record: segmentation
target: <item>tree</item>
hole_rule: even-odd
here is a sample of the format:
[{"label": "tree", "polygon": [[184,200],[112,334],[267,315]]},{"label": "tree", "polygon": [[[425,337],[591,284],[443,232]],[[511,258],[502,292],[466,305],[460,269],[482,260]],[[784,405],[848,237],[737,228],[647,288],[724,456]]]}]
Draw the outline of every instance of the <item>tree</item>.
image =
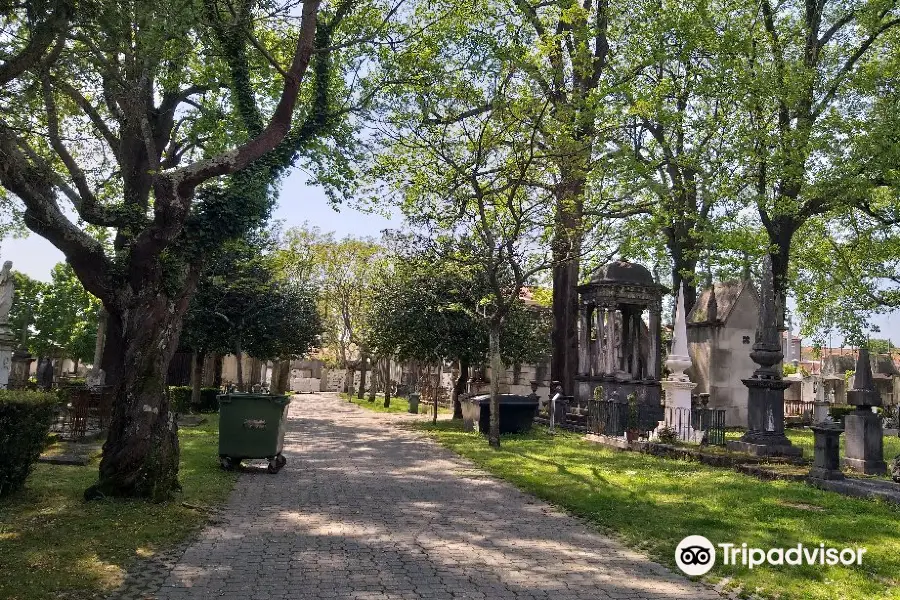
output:
[{"label": "tree", "polygon": [[882,66],[889,78],[896,70],[896,31],[900,21],[897,2],[861,1],[841,4],[810,0],[774,4],[766,0],[742,13],[735,25],[747,34],[743,43],[735,45],[745,60],[736,89],[742,90],[741,111],[741,159],[747,166],[744,176],[770,244],[776,299],[784,310],[789,282],[791,253],[796,235],[810,219],[849,207],[865,206],[886,186],[885,172],[870,168],[881,160],[875,147],[854,142],[867,129],[884,130],[876,122],[885,115],[878,110],[879,87],[891,88],[890,79],[882,79]]},{"label": "tree", "polygon": [[[178,440],[165,392],[165,372],[178,342],[180,324],[201,273],[206,253],[262,221],[272,203],[270,187],[299,154],[311,157],[326,144],[315,145],[317,138],[338,130],[347,107],[334,106],[348,94],[339,77],[335,32],[357,3],[343,2],[320,10],[320,0],[304,1],[298,30],[292,25],[291,4],[274,7],[239,1],[233,12],[213,1],[203,3],[121,2],[79,6],[61,0],[22,5],[13,24],[16,33],[0,67],[0,103],[5,117],[0,122],[0,185],[24,204],[24,224],[60,249],[87,290],[101,300],[109,315],[104,368],[116,387],[113,412],[97,483],[85,496],[114,495],[166,498],[178,487]],[[111,254],[91,231],[115,231]],[[313,62],[313,75],[307,84],[306,72]],[[294,119],[301,97],[304,111]]]},{"label": "tree", "polygon": [[[513,110],[505,111],[495,109],[478,116],[438,128],[423,129],[395,142],[385,158],[394,169],[388,183],[402,194],[402,209],[414,231],[425,232],[414,235],[416,244],[472,273],[483,295],[475,304],[472,316],[481,320],[487,330],[489,362],[494,375],[491,379],[491,412],[489,440],[491,446],[499,448],[499,374],[502,370],[501,338],[504,323],[518,302],[523,288],[538,273],[555,264],[540,248],[548,226],[555,217],[552,202],[527,185],[539,160],[535,140],[538,124]],[[500,89],[507,83],[503,79],[492,81]]]},{"label": "tree", "polygon": [[[368,353],[363,334],[373,286],[383,262],[383,247],[373,239],[349,237],[335,241],[333,234],[323,234],[318,229],[305,227],[288,229],[276,258],[285,277],[291,281],[314,285],[319,291],[319,310],[324,326],[323,345],[339,367],[351,370],[348,385],[358,358],[360,367],[365,369]],[[365,386],[365,371],[363,371],[358,392],[360,399]]]},{"label": "tree", "polygon": [[76,362],[90,363],[93,359],[96,340],[100,302],[86,291],[70,266],[64,262],[55,266],[51,274],[51,282],[43,287],[37,309],[33,316],[33,325],[36,330],[30,341],[29,347],[31,352],[39,356],[69,358]]},{"label": "tree", "polygon": [[733,176],[735,149],[733,141],[739,123],[732,117],[738,101],[733,92],[734,59],[728,56],[738,35],[730,26],[730,8],[716,4],[674,4],[642,6],[646,25],[627,38],[624,53],[631,58],[634,76],[620,87],[628,102],[627,115],[617,127],[617,146],[603,191],[614,200],[603,216],[626,219],[621,228],[619,254],[654,261],[655,246],[647,240],[659,240],[669,254],[672,290],[684,286],[685,310],[690,311],[697,297],[697,266],[713,252],[720,253],[727,240],[717,234],[732,217],[741,182]]},{"label": "tree", "polygon": [[217,255],[207,268],[192,302],[185,321],[183,343],[202,355],[209,351],[234,354],[237,359],[238,390],[246,391],[242,367],[242,357],[245,353],[261,360],[290,359],[304,355],[319,342],[321,324],[316,307],[316,294],[310,287],[279,280],[273,261],[274,241],[259,232],[247,239],[230,242]]},{"label": "tree", "polygon": [[19,340],[26,340],[25,346],[32,354],[42,357],[69,358],[76,362],[88,363],[93,360],[100,305],[99,301],[86,291],[67,263],[59,263],[52,269],[50,283],[39,282],[21,273],[16,273],[13,305],[10,314],[11,328]]},{"label": "tree", "polygon": [[[389,99],[384,137],[390,140],[414,136],[428,128],[433,136],[463,124],[471,131],[479,129],[483,115],[496,112],[502,120],[513,113],[533,129],[522,138],[533,144],[534,161],[525,181],[518,182],[552,203],[554,219],[545,224],[552,257],[553,315],[551,378],[561,381],[564,389],[572,392],[577,366],[577,292],[585,235],[598,220],[606,201],[596,184],[602,179],[596,172],[607,162],[613,130],[620,111],[618,87],[634,75],[631,66],[614,63],[619,58],[611,49],[626,33],[644,25],[628,5],[611,7],[607,0],[533,2],[528,0],[493,0],[479,4],[417,5],[416,20],[441,23],[416,42],[418,51],[399,64],[397,96]],[[385,165],[378,176],[389,179],[392,165]]]}]

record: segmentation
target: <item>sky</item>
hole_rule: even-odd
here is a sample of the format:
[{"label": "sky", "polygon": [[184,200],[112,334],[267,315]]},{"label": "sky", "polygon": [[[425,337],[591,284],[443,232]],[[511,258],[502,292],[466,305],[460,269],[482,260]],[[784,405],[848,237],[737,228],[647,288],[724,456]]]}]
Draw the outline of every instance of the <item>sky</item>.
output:
[{"label": "sky", "polygon": [[[340,206],[337,211],[332,207],[321,189],[306,184],[307,175],[298,169],[285,179],[279,198],[279,205],[274,212],[274,218],[282,221],[285,228],[301,225],[305,222],[318,227],[324,232],[334,232],[339,239],[350,235],[380,237],[382,229],[400,227],[399,215],[389,219],[382,216],[364,213],[349,206]],[[0,240],[0,262],[12,259],[14,269],[39,280],[48,281],[52,267],[59,262],[64,261],[64,256],[46,240],[32,233],[26,238]],[[882,330],[872,336],[891,339],[895,345],[900,346],[900,310],[890,314],[877,317],[874,322]],[[841,341],[837,337],[833,340],[836,347]],[[798,333],[799,324],[795,323],[794,331]]]}]

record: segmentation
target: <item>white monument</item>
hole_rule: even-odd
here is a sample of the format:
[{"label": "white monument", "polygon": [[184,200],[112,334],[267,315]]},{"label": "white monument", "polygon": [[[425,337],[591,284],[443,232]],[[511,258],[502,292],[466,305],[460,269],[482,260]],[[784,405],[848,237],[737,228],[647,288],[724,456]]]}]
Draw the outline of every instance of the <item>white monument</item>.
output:
[{"label": "white monument", "polygon": [[12,361],[12,356],[16,340],[9,326],[9,314],[12,306],[14,287],[14,282],[12,272],[12,265],[11,261],[6,261],[0,273],[0,390],[8,385]]},{"label": "white monument", "polygon": [[678,292],[672,346],[669,354],[665,363],[670,372],[669,376],[660,383],[665,393],[665,413],[666,425],[675,429],[680,439],[687,441],[694,437],[694,432],[691,426],[691,391],[698,385],[691,381],[684,371],[691,367],[692,363],[688,349],[686,317],[682,282]]}]

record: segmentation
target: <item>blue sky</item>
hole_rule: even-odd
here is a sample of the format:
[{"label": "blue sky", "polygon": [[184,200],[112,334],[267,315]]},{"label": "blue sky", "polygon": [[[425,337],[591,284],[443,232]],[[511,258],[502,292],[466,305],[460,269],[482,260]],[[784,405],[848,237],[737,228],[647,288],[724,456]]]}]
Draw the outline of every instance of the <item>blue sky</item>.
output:
[{"label": "blue sky", "polygon": [[[275,218],[282,221],[285,227],[298,226],[306,222],[313,226],[317,226],[324,232],[333,231],[339,238],[350,235],[380,237],[382,229],[399,227],[401,220],[397,217],[389,219],[379,215],[363,213],[349,206],[340,206],[337,211],[330,205],[321,189],[306,185],[307,174],[296,169],[286,180],[280,194],[279,206],[274,213]],[[39,280],[49,280],[51,270],[54,265],[64,260],[63,254],[41,237],[33,234],[23,239],[7,239],[0,241],[0,261],[12,260],[15,269]],[[900,345],[900,311],[874,319],[882,331],[872,337],[889,337],[896,345]],[[840,340],[835,338],[833,343],[838,344]]]}]

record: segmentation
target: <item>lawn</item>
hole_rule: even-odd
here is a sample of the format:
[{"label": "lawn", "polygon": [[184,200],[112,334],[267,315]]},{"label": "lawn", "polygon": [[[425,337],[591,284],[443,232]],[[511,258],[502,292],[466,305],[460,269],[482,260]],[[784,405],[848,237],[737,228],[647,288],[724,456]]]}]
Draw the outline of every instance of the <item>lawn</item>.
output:
[{"label": "lawn", "polygon": [[[368,402],[368,394],[363,400],[359,400],[355,394],[351,394],[341,393],[341,398],[348,400],[361,407],[378,412],[399,413],[407,413],[409,409],[409,403],[407,399],[402,397],[392,397],[388,409],[383,406],[384,399],[383,394],[377,394],[374,402]],[[418,409],[419,414],[432,414],[433,404],[431,403],[420,402]],[[438,406],[438,414],[450,414],[452,411],[444,406]]]},{"label": "lawn", "polygon": [[96,480],[97,463],[82,467],[37,464],[22,492],[0,502],[0,596],[6,600],[33,600],[53,598],[76,600],[100,597],[119,584],[130,562],[176,544],[203,525],[209,514],[205,509],[223,503],[233,486],[236,476],[220,470],[217,459],[218,415],[209,415],[207,423],[199,427],[180,429],[181,453],[180,471],[183,493],[173,502],[154,504],[133,500],[107,500],[85,503],[82,499],[83,490]]},{"label": "lawn", "polygon": [[[807,428],[792,428],[785,428],[785,434],[791,441],[795,445],[803,449],[803,457],[811,461],[813,457],[814,447],[814,435],[811,429]],[[884,436],[884,460],[889,463],[900,453],[900,437],[894,436]],[[738,439],[743,433],[742,431],[730,430],[726,432],[726,439]],[[843,457],[846,438],[846,434],[842,434],[840,439],[841,453]]]},{"label": "lawn", "polygon": [[708,467],[699,463],[664,459],[633,452],[616,452],[587,442],[573,433],[559,433],[552,437],[541,427],[529,434],[503,437],[501,451],[491,450],[483,436],[463,432],[458,421],[415,425],[433,435],[437,441],[517,486],[587,519],[600,529],[611,532],[628,544],[674,569],[674,549],[680,540],[690,534],[704,535],[714,543],[736,543],[761,548],[808,546],[863,547],[868,549],[861,567],[830,566],[735,567],[721,565],[721,557],[707,577],[710,582],[730,577],[730,584],[765,597],[802,600],[900,598],[900,507],[884,503],[849,498],[793,482],[764,482],[728,469]]}]

